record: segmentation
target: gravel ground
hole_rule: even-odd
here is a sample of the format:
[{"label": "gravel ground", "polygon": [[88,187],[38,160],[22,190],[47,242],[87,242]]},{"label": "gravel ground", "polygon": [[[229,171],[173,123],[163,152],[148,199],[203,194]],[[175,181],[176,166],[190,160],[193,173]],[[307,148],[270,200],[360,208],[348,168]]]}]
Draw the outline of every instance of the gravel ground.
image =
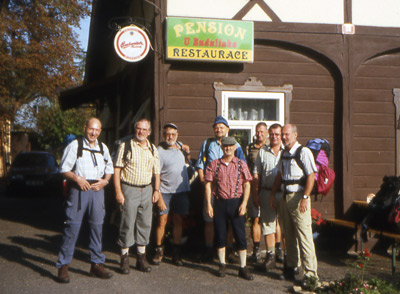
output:
[{"label": "gravel ground", "polygon": [[[226,277],[222,279],[215,276],[214,271],[218,268],[217,263],[209,264],[198,263],[186,258],[184,267],[177,267],[171,264],[169,258],[159,266],[153,266],[151,273],[147,274],[136,271],[133,266],[130,275],[122,275],[117,272],[119,265],[119,256],[118,249],[113,238],[113,232],[106,229],[104,233],[104,252],[106,256],[106,266],[115,276],[109,280],[102,280],[89,277],[89,269],[88,256],[83,233],[76,250],[74,259],[70,266],[71,283],[67,284],[59,284],[55,282],[56,274],[55,262],[61,238],[62,220],[62,209],[60,201],[48,199],[38,199],[8,198],[0,196],[0,294],[27,293],[158,293],[257,293],[264,291],[270,293],[286,293],[290,291],[293,283],[277,280],[283,265],[278,264],[277,269],[267,274],[258,271],[249,265],[255,277],[254,281],[245,281],[237,277],[238,265],[229,265]],[[319,275],[322,281],[328,281],[343,278],[345,274],[356,269],[350,265],[356,260],[355,256],[341,254],[334,252],[318,250],[318,257]],[[400,274],[391,275],[391,257],[387,254],[372,254],[372,260],[366,270],[366,274],[389,280],[400,280]],[[135,259],[131,257],[131,265],[134,265]]]}]

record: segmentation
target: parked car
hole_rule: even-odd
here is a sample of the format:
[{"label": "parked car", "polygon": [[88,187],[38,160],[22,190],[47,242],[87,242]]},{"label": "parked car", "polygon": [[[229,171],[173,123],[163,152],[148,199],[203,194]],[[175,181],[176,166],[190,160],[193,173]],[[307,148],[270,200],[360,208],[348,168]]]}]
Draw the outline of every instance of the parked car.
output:
[{"label": "parked car", "polygon": [[59,170],[57,162],[54,156],[48,152],[43,152],[36,151],[32,152],[22,152],[17,155],[10,168],[8,176],[8,194],[11,195],[25,196],[38,195],[52,195],[57,196],[61,195],[62,187],[62,177],[59,173]]}]

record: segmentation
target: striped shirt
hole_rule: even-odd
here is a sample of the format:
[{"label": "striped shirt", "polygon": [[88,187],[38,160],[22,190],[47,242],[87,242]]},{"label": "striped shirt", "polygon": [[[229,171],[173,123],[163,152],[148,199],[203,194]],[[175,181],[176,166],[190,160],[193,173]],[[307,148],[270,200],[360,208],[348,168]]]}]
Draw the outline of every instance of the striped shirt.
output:
[{"label": "striped shirt", "polygon": [[[212,195],[220,197],[224,199],[239,198],[243,195],[243,183],[248,182],[252,180],[251,174],[245,161],[241,159],[240,166],[241,164],[241,169],[238,188],[237,186],[238,178],[238,163],[239,159],[235,156],[229,164],[225,163],[222,159],[217,159],[213,161],[207,166],[205,174],[205,180],[212,183]],[[218,163],[220,162],[217,179],[215,176]],[[237,188],[237,193],[236,197],[234,196]]]},{"label": "striped shirt", "polygon": [[[103,143],[103,151],[104,155],[102,155],[98,152],[91,152],[86,150],[82,150],[82,157],[77,158],[78,140],[82,140],[79,137],[77,140],[73,140],[64,150],[60,165],[60,173],[72,171],[76,174],[83,177],[88,180],[96,180],[102,178],[106,174],[113,174],[114,172],[112,161],[107,146]],[[101,151],[97,140],[96,140],[94,148],[90,147],[88,140],[85,138],[83,141],[83,148],[85,148],[96,151]]]},{"label": "striped shirt", "polygon": [[[116,154],[114,164],[115,168],[121,168],[121,182],[131,185],[138,186],[142,186],[151,184],[153,174],[160,174],[160,163],[157,149],[153,144],[153,154],[149,147],[151,143],[146,139],[147,145],[146,147],[142,147],[136,139],[132,139],[128,142],[123,142],[119,147]],[[124,157],[125,144],[130,144],[132,147],[126,146],[127,149],[126,158],[122,158]]]}]

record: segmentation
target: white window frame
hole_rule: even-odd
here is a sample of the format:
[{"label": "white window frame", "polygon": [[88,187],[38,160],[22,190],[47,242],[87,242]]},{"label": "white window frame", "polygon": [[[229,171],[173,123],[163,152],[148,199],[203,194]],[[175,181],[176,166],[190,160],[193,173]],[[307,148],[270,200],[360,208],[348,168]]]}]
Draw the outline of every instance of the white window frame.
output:
[{"label": "white window frame", "polygon": [[228,99],[233,97],[253,99],[274,99],[279,98],[279,121],[264,121],[269,126],[274,123],[278,123],[282,125],[290,122],[290,104],[292,97],[293,85],[273,86],[265,86],[255,77],[251,77],[242,85],[227,85],[221,82],[215,82],[213,86],[214,88],[214,97],[217,103],[217,115],[222,115],[227,119],[231,130],[250,130],[251,137],[248,140],[250,144],[255,133],[255,127],[260,121],[229,120],[229,116]]},{"label": "white window frame", "polygon": [[[269,126],[275,123],[280,123],[278,124],[284,125],[285,102],[285,92],[260,92],[238,91],[222,91],[222,106],[221,104],[222,111],[221,115],[225,117],[228,121],[231,130],[236,129],[249,129],[251,135],[249,139],[249,144],[255,133],[255,126],[261,121],[263,121]],[[279,120],[229,120],[229,99],[234,99],[236,98],[254,100],[278,100],[278,116]]]}]

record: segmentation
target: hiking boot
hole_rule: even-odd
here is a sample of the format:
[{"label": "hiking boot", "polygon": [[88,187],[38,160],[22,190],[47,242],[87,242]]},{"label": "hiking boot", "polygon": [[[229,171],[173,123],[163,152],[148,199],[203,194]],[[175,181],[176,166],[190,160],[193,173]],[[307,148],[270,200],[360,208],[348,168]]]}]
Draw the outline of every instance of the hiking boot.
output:
[{"label": "hiking boot", "polygon": [[282,275],[279,276],[280,281],[281,280],[294,281],[295,279],[295,275],[294,268],[286,267],[284,267]]},{"label": "hiking boot", "polygon": [[162,261],[164,253],[164,251],[163,246],[162,248],[161,246],[156,248],[156,252],[155,256],[154,256],[152,261],[154,265],[160,265],[160,264]]},{"label": "hiking boot", "polygon": [[201,262],[212,262],[214,259],[214,250],[211,246],[211,248],[207,248],[205,252],[201,257]]},{"label": "hiking boot", "polygon": [[145,252],[144,254],[142,254],[138,253],[136,265],[136,267],[139,271],[146,272],[150,272],[151,270],[151,268],[147,261]]},{"label": "hiking boot", "polygon": [[261,261],[261,251],[259,247],[255,247],[252,254],[249,258],[249,262],[256,263],[260,263]]},{"label": "hiking boot", "polygon": [[63,283],[69,283],[70,279],[68,274],[68,270],[69,266],[67,263],[66,265],[64,265],[60,268],[58,270],[58,274],[57,278],[58,282]]},{"label": "hiking boot", "polygon": [[265,271],[268,271],[274,268],[276,264],[275,255],[274,253],[270,252],[268,252],[266,258],[264,262],[264,267]]},{"label": "hiking boot", "polygon": [[130,271],[129,266],[129,253],[125,253],[124,255],[121,255],[120,266],[120,272],[123,274],[129,274]]},{"label": "hiking boot", "polygon": [[219,266],[219,268],[216,274],[217,277],[225,277],[226,265],[227,264],[222,264],[222,262]]},{"label": "hiking boot", "polygon": [[97,277],[103,279],[109,279],[113,276],[111,272],[106,271],[104,265],[102,264],[98,264],[92,263],[90,270],[90,276],[93,277]]},{"label": "hiking boot", "polygon": [[250,274],[247,267],[242,267],[244,268],[240,268],[239,271],[238,276],[246,280],[252,280],[254,279],[253,275]]},{"label": "hiking boot", "polygon": [[275,254],[276,258],[276,262],[283,263],[284,261],[284,253],[282,249],[280,248],[276,248]]},{"label": "hiking boot", "polygon": [[175,245],[173,250],[173,254],[172,261],[176,266],[183,266],[183,262],[181,256],[181,252],[180,254],[181,249],[179,245]]}]

